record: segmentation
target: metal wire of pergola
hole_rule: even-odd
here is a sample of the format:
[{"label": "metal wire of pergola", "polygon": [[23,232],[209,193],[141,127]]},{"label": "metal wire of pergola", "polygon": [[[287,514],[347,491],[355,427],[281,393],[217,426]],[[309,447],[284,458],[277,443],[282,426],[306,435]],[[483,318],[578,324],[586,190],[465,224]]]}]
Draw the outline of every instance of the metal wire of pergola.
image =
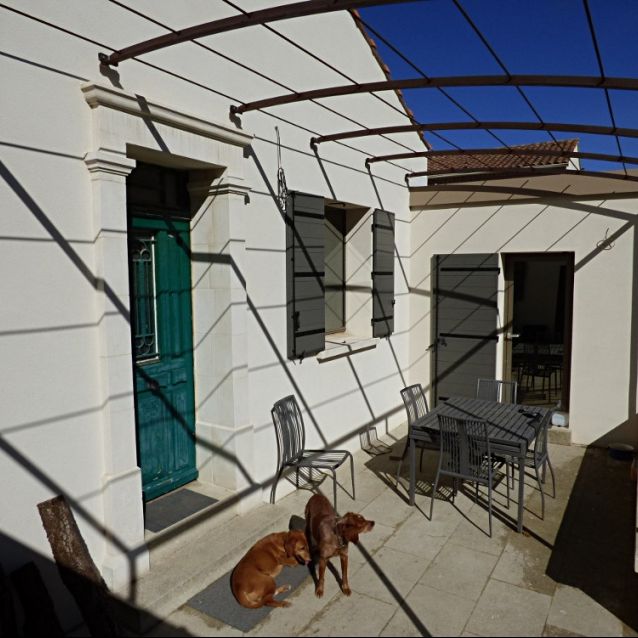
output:
[{"label": "metal wire of pergola", "polygon": [[[53,22],[0,2],[0,8],[36,22],[47,27],[96,46],[104,50],[116,51],[115,47]],[[163,65],[157,64],[139,57],[133,57],[134,61],[157,72],[164,74],[226,99],[230,102],[239,102],[239,98],[222,92],[218,87],[208,85],[184,74],[174,71]],[[197,41],[191,40],[193,44],[198,45],[225,60],[251,73],[277,84],[276,80],[245,64]],[[170,31],[174,31],[172,28],[151,17],[116,0],[108,0],[112,3]],[[316,135],[317,132],[298,122],[294,122],[270,112],[265,112],[268,116],[302,130],[310,135]],[[368,154],[365,150],[345,143],[337,142],[345,147],[362,155]],[[317,102],[318,105],[345,119],[352,119],[343,113]],[[388,103],[400,113],[405,116],[405,111]],[[287,89],[285,85],[278,83],[282,88]],[[303,50],[302,46],[294,45]],[[407,147],[399,143],[398,146]],[[283,38],[292,43],[289,39]],[[404,0],[409,2],[414,0]]]},{"label": "metal wire of pergola", "polygon": [[[406,148],[404,144],[388,136],[403,133],[429,131],[453,147],[454,151],[413,151],[367,157],[366,168],[376,162],[436,156],[438,164],[445,166],[443,158],[456,154],[473,156],[485,166],[472,168],[453,166],[443,169],[405,173],[407,178],[421,176],[435,177],[449,182],[479,173],[489,180],[520,174],[538,174],[542,168],[531,163],[500,168],[487,165],[481,158],[488,154],[508,154],[512,156],[543,155],[566,161],[544,166],[544,172],[567,170],[567,164],[577,158],[622,163],[625,179],[635,179],[627,173],[627,164],[638,164],[638,158],[623,154],[620,137],[638,138],[638,128],[618,127],[609,90],[638,91],[638,78],[610,77],[605,74],[603,61],[588,0],[582,0],[599,74],[594,76],[554,75],[513,75],[459,0],[451,0],[503,73],[499,75],[429,77],[411,60],[355,12],[354,17],[421,76],[417,78],[358,83],[329,65],[351,83],[298,92],[286,87],[289,93],[230,106],[233,117],[251,111],[310,100],[325,107],[318,99],[366,93],[399,110],[376,93],[409,89],[436,89],[471,118],[470,122],[413,122],[408,125],[365,127],[348,131],[313,136],[309,142],[315,151],[320,144],[373,136],[382,136]],[[262,25],[321,62],[328,63],[268,25],[273,21],[342,10],[353,11],[361,7],[385,4],[397,4],[407,0],[309,0],[248,12],[229,0],[223,1],[240,13],[236,15],[180,30],[162,25],[171,32],[108,54],[99,53],[101,64],[113,65],[148,52],[190,40],[217,53],[194,39],[255,25]],[[611,125],[545,122],[522,87],[537,87],[584,88],[603,91]],[[537,121],[484,121],[477,118],[445,89],[455,87],[498,87],[513,86],[534,115]],[[618,154],[612,154],[577,151],[568,152],[562,149],[513,149],[495,134],[494,130],[544,131],[558,144],[554,132],[569,132],[610,136],[615,138]],[[501,144],[501,148],[465,149],[442,136],[440,131],[485,130]],[[611,176],[609,172],[581,170],[573,164],[579,174]],[[284,88],[283,83],[273,80],[278,85]],[[353,119],[339,113],[354,123]]]}]

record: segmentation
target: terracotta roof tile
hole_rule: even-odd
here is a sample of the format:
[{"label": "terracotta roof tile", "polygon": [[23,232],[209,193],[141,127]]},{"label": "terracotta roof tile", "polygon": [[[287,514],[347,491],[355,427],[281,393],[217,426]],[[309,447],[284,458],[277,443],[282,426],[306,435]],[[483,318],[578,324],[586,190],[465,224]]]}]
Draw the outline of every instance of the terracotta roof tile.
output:
[{"label": "terracotta roof tile", "polygon": [[429,157],[428,166],[428,171],[438,171],[475,170],[479,172],[486,169],[496,169],[500,168],[504,170],[530,167],[567,165],[569,161],[569,155],[547,155],[543,151],[564,151],[568,153],[573,152],[578,142],[578,139],[564,140],[514,146],[509,148],[523,150],[538,151],[538,154],[509,154],[506,148],[494,149],[485,149],[485,153],[432,156]]}]

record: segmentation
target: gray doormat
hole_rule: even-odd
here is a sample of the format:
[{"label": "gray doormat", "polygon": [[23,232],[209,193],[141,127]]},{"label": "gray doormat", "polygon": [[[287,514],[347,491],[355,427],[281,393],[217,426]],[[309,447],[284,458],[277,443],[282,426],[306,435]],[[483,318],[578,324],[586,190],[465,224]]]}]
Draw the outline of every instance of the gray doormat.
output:
[{"label": "gray doormat", "polygon": [[[248,609],[241,606],[235,599],[232,593],[230,579],[232,571],[230,571],[190,599],[187,604],[197,610],[243,632],[248,632],[264,619],[272,611],[272,607],[262,607],[258,609]],[[276,597],[279,601],[284,599],[297,589],[305,580],[311,578],[309,568],[302,565],[295,567],[284,566],[283,570],[276,579],[278,587],[285,584],[291,585],[291,591],[280,594]],[[282,608],[279,613],[294,613],[294,609],[288,609]]]},{"label": "gray doormat", "polygon": [[217,502],[218,500],[188,489],[181,489],[147,503],[145,509],[145,528],[150,531],[155,532],[161,531],[197,512]]}]

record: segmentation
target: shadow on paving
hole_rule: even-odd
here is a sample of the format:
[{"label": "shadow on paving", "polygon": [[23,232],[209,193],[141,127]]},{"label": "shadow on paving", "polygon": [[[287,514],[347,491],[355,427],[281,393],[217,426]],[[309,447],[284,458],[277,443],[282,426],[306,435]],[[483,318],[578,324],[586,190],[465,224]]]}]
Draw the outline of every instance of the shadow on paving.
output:
[{"label": "shadow on paving", "polygon": [[630,462],[612,460],[604,449],[589,447],[584,456],[569,499],[546,572],[555,581],[581,590],[633,629],[638,631],[638,574],[633,570],[636,535],[636,485],[630,478]]},{"label": "shadow on paving", "polygon": [[[406,444],[407,436],[397,440],[393,445],[389,454],[374,456],[365,462],[365,467],[371,471],[392,491],[405,503],[409,503],[409,475],[410,471],[409,452],[403,461],[399,461]],[[416,454],[415,495],[421,494],[431,498],[433,485],[436,477],[439,459],[438,451],[429,449],[423,450],[417,446]],[[494,506],[493,515],[515,530],[516,520],[502,510],[506,492],[503,469],[496,469],[494,476],[493,502]],[[444,475],[440,477],[435,499],[437,503],[445,501],[454,506],[452,495],[453,480],[450,476]],[[459,483],[459,492],[474,502],[475,494],[473,489]],[[479,499],[479,504],[487,508],[486,491],[483,487]],[[401,462],[400,473],[397,481],[397,473]],[[514,490],[511,498],[517,498]],[[456,508],[461,516],[465,516],[461,511]],[[425,508],[430,508],[428,503]]]},{"label": "shadow on paving", "polygon": [[[70,634],[92,636],[137,636],[156,626],[162,627],[164,635],[184,637],[192,635],[184,628],[175,626],[148,612],[119,598],[110,592],[105,593],[99,585],[37,553],[18,541],[0,533],[0,557],[11,557],[12,563],[21,564],[20,568],[3,573],[3,563],[0,559],[0,636],[61,636]],[[65,571],[75,584],[73,593],[68,589],[61,576]],[[82,600],[82,610],[78,605],[78,595]]]}]

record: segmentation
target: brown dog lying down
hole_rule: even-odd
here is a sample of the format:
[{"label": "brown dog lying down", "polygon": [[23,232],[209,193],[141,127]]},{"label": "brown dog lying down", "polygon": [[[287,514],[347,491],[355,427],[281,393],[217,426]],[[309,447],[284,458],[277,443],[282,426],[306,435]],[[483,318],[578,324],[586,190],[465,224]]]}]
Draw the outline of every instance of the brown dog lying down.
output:
[{"label": "brown dog lying down", "polygon": [[281,571],[284,565],[295,566],[301,564],[308,564],[310,560],[309,547],[304,532],[300,530],[293,530],[288,532],[281,532],[270,534],[259,541],[244,555],[235,568],[231,576],[231,588],[234,595],[239,604],[245,607],[255,609],[263,606],[280,607],[289,607],[291,602],[274,600],[274,596],[290,589],[290,585],[277,587],[274,579]]},{"label": "brown dog lying down", "polygon": [[305,508],[306,526],[306,533],[310,546],[313,563],[319,565],[319,574],[316,582],[315,593],[318,598],[324,595],[324,578],[327,561],[338,554],[341,562],[342,580],[341,589],[348,597],[351,593],[348,580],[348,542],[358,543],[359,534],[371,531],[376,522],[367,520],[359,514],[350,512],[341,517],[337,516],[329,500],[322,495],[318,494],[310,498]]}]

